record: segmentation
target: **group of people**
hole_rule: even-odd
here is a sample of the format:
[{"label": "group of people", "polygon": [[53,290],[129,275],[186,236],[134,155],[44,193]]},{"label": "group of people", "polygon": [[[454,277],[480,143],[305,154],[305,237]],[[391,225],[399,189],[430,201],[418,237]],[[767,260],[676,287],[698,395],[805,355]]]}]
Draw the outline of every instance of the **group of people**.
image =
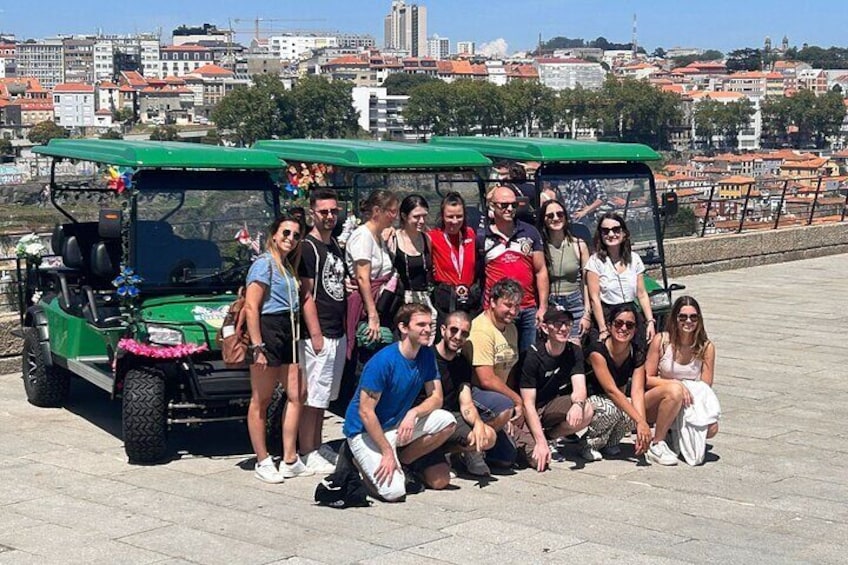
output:
[{"label": "group of people", "polygon": [[[339,395],[343,376],[361,373],[344,417],[346,449],[373,495],[385,501],[400,501],[413,487],[446,488],[454,471],[485,477],[494,469],[524,465],[543,472],[555,456],[572,444],[587,462],[618,455],[620,441],[635,429],[635,454],[654,464],[702,463],[708,438],[716,434],[720,409],[712,389],[715,349],[704,328],[700,305],[687,295],[674,302],[664,332],[657,332],[639,255],[633,252],[626,221],[611,211],[597,218],[593,248],[571,233],[565,201],[554,196],[541,204],[536,225],[518,219],[521,192],[508,185],[497,185],[486,196],[487,221],[477,229],[468,224],[463,196],[453,192],[443,197],[435,226],[428,229],[429,205],[419,194],[400,199],[388,190],[371,191],[360,212],[367,219],[340,246],[333,236],[341,210],[335,192],[325,187],[310,191],[310,231],[300,217],[283,215],[271,225],[265,251],[249,268],[245,306],[253,392],[248,415],[248,429],[257,459],[256,477],[276,484],[292,477],[333,472],[337,454],[321,441],[324,412]],[[282,459],[278,467],[267,451],[265,415],[278,382],[286,388]]]}]

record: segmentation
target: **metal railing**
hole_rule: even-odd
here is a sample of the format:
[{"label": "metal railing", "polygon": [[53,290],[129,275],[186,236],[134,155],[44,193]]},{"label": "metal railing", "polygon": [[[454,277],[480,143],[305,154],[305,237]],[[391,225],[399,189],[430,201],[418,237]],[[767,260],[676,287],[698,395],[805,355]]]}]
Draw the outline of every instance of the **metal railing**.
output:
[{"label": "metal railing", "polygon": [[680,208],[689,208],[696,216],[698,228],[697,235],[701,237],[722,233],[740,233],[747,230],[764,229],[776,229],[795,226],[807,226],[815,224],[844,222],[848,213],[848,178],[811,176],[807,177],[781,177],[757,179],[752,183],[729,184],[717,182],[702,182],[693,178],[691,182],[684,181],[666,189],[677,193]]}]

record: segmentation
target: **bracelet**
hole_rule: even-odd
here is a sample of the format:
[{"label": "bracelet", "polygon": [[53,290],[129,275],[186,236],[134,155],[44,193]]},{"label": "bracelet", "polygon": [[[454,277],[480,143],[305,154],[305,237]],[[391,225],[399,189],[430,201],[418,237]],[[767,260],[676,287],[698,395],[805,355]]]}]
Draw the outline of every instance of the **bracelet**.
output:
[{"label": "bracelet", "polygon": [[264,342],[260,342],[262,343],[248,345],[248,349],[252,351],[257,350],[264,351],[266,345]]},{"label": "bracelet", "polygon": [[651,323],[656,324],[656,320],[654,318],[650,318],[652,319],[647,320],[647,323]]},{"label": "bracelet", "polygon": [[586,403],[586,400],[584,399],[585,400],[573,401],[573,405],[574,404],[581,407],[582,408],[584,408]]}]

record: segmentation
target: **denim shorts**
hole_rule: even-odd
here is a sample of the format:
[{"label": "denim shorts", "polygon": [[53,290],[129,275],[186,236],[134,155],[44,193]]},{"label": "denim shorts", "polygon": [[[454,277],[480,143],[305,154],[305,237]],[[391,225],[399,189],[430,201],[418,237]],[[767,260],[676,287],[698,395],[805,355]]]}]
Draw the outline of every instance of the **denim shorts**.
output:
[{"label": "denim shorts", "polygon": [[500,393],[473,387],[472,390],[472,399],[477,409],[480,416],[484,422],[489,422],[505,411],[510,410],[515,407],[513,401],[508,397]]}]

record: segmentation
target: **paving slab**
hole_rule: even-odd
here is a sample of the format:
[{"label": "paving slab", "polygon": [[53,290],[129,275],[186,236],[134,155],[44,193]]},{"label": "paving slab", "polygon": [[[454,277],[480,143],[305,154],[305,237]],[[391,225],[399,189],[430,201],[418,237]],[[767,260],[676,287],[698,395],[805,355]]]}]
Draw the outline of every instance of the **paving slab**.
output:
[{"label": "paving slab", "polygon": [[[843,421],[848,405],[844,336],[848,322],[844,302],[848,254],[677,279],[702,305],[708,331],[717,348],[716,392],[724,407],[720,434],[712,440],[705,466],[664,468],[637,461],[628,442],[620,458],[585,464],[571,449],[545,473],[525,470],[482,481],[457,478],[454,490],[417,494],[401,504],[376,504],[368,508],[339,511],[315,506],[311,500],[318,477],[299,478],[271,486],[253,479],[251,449],[244,426],[235,424],[174,430],[172,440],[178,447],[173,461],[157,466],[131,466],[126,463],[120,436],[120,406],[84,382],[74,382],[66,409],[40,409],[26,403],[19,373],[0,376],[0,564],[63,563],[281,563],[309,565],[320,563],[421,564],[434,563],[735,563],[844,563],[848,545],[848,433]],[[327,420],[327,440],[340,438],[339,420]]]}]

